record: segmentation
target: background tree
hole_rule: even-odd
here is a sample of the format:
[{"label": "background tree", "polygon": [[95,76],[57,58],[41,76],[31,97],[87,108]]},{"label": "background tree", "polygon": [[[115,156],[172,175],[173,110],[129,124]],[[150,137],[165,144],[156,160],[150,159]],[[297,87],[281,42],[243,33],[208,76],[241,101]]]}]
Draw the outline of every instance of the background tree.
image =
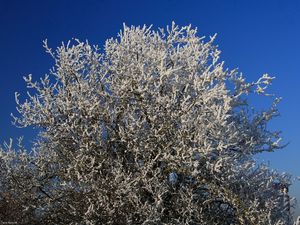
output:
[{"label": "background tree", "polygon": [[0,152],[0,219],[4,221],[11,220],[26,224],[165,224],[223,224],[262,224],[287,224],[291,216],[283,203],[283,189],[290,185],[290,176],[273,171],[264,165],[258,165],[253,159],[253,155],[266,151],[273,151],[281,147],[279,132],[267,130],[267,123],[278,114],[276,107],[279,99],[275,98],[269,109],[257,113],[248,103],[247,96],[254,93],[269,96],[265,91],[273,78],[265,74],[258,81],[249,83],[235,70],[224,69],[224,63],[219,61],[220,51],[213,44],[214,36],[207,42],[196,34],[196,30],[190,26],[179,27],[174,24],[170,27],[156,31],[148,27],[124,27],[117,39],[107,39],[103,53],[95,46],[77,40],[64,44],[53,52],[44,41],[46,50],[55,61],[55,65],[46,76],[38,81],[33,81],[31,75],[25,78],[28,88],[34,89],[25,102],[20,102],[16,93],[19,116],[14,116],[14,123],[20,127],[31,126],[38,129],[39,135],[34,143],[31,151],[25,150],[20,140],[16,148],[11,143],[5,145]]}]

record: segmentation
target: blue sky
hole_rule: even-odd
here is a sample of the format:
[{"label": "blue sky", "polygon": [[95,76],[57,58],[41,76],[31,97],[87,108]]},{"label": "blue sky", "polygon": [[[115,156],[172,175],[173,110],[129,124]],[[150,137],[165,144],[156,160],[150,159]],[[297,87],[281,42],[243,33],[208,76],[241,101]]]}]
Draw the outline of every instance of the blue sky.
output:
[{"label": "blue sky", "polygon": [[[264,73],[268,73],[277,78],[271,88],[272,92],[284,98],[279,106],[281,115],[270,124],[271,129],[283,130],[284,142],[291,142],[285,149],[272,153],[262,154],[260,158],[270,163],[270,167],[289,172],[295,176],[300,176],[300,113],[300,1],[286,0],[223,0],[184,0],[146,0],[129,1],[121,0],[84,0],[80,1],[54,0],[43,1],[33,0],[0,0],[0,95],[2,102],[0,113],[0,141],[6,140],[10,137],[23,135],[29,139],[32,135],[31,129],[17,129],[11,125],[10,113],[15,111],[14,91],[18,91],[25,95],[26,89],[22,76],[32,73],[34,78],[38,78],[45,74],[53,64],[52,59],[44,52],[41,41],[47,38],[50,46],[54,48],[62,42],[75,37],[83,40],[88,39],[90,43],[102,46],[107,38],[116,37],[124,22],[129,25],[135,25],[152,24],[156,27],[162,27],[174,21],[180,25],[192,25],[198,27],[199,35],[209,36],[218,33],[216,42],[222,52],[221,59],[225,61],[225,66],[232,69],[238,67],[249,82],[255,80]],[[292,194],[298,198],[300,204],[300,185],[298,180],[291,188]],[[261,107],[265,105],[261,99],[257,104]],[[296,213],[300,215],[299,207]]]}]

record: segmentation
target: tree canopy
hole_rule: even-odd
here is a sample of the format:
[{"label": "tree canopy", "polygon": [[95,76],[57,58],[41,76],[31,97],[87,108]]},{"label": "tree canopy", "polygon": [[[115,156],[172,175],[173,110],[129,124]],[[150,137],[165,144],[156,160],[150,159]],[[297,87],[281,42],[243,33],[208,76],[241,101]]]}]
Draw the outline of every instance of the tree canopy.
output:
[{"label": "tree canopy", "polygon": [[[208,39],[197,36],[197,30],[190,26],[180,27],[174,24],[154,31],[151,26],[135,27],[124,26],[118,37],[107,40],[103,50],[86,42],[73,40],[53,50],[44,41],[44,47],[56,63],[49,73],[38,81],[34,81],[31,75],[25,77],[27,87],[31,90],[26,101],[21,102],[16,94],[18,115],[12,117],[17,127],[35,127],[39,133],[31,149],[25,149],[20,140],[16,146],[11,142],[4,145],[0,152],[0,221],[15,221],[21,224],[109,224],[113,225],[132,224],[150,225],[167,224],[206,225],[218,224],[273,225],[285,224],[291,220],[287,204],[284,200],[290,183],[290,176],[270,169],[265,165],[258,164],[253,158],[255,154],[267,151],[271,152],[280,148],[280,132],[269,130],[267,126],[270,120],[278,115],[276,104],[280,101],[266,91],[274,78],[266,74],[254,82],[249,82],[236,70],[224,69],[224,62],[219,60],[220,51],[213,43],[215,36]],[[257,110],[248,102],[249,94],[273,99],[273,104],[265,110]]]}]

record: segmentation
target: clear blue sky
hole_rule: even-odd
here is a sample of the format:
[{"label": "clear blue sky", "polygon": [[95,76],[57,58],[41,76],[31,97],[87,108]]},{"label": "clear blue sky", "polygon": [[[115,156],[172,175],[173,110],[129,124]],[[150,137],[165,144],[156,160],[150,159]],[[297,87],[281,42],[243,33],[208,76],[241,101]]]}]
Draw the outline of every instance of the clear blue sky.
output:
[{"label": "clear blue sky", "polygon": [[[38,78],[48,71],[53,62],[42,48],[42,40],[47,38],[50,46],[54,48],[62,42],[75,37],[83,40],[88,39],[91,43],[103,46],[105,40],[110,37],[115,37],[124,22],[129,25],[135,25],[152,24],[156,27],[168,25],[174,20],[179,25],[191,24],[199,28],[199,34],[207,36],[218,33],[216,42],[222,52],[221,59],[225,61],[227,68],[237,68],[244,73],[248,81],[256,80],[259,76],[266,72],[277,77],[272,87],[272,91],[284,98],[279,107],[281,116],[272,122],[271,128],[282,130],[285,142],[290,142],[289,146],[274,153],[264,154],[261,157],[270,162],[271,167],[288,172],[296,176],[300,176],[300,77],[300,1],[286,0],[228,0],[224,1],[218,0],[149,0],[145,1],[84,0],[80,1],[54,0],[43,1],[37,0],[0,0],[0,96],[2,101],[0,115],[0,141],[6,140],[10,137],[20,136],[31,137],[32,133],[29,129],[21,130],[11,126],[10,112],[15,112],[14,91],[24,93],[26,89],[21,76],[32,73],[34,78]],[[290,191],[298,197],[300,204],[300,182],[296,182]],[[258,103],[263,106],[263,101]],[[299,208],[296,214],[300,214]]]}]

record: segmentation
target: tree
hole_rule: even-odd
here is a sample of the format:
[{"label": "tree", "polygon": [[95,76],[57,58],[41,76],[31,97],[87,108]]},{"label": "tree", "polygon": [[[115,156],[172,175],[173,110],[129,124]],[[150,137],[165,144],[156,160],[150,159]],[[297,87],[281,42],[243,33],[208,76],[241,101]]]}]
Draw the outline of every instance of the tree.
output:
[{"label": "tree", "polygon": [[[28,88],[34,89],[25,102],[20,102],[16,93],[16,99],[19,116],[13,116],[16,126],[37,128],[39,134],[30,151],[24,148],[21,139],[16,147],[11,143],[4,145],[0,152],[0,221],[10,220],[25,224],[167,224],[221,224],[244,224],[249,225],[286,224],[290,216],[283,203],[283,187],[288,188],[291,178],[285,174],[281,174],[255,162],[253,155],[266,151],[271,152],[281,147],[279,132],[268,130],[267,125],[272,118],[278,115],[276,104],[280,101],[265,92],[273,78],[266,74],[257,81],[249,83],[235,70],[224,69],[224,63],[219,61],[220,52],[213,43],[215,35],[205,42],[191,26],[179,27],[173,23],[171,27],[156,31],[148,27],[124,27],[117,39],[106,40],[104,51],[100,51],[98,47],[76,40],[63,45],[53,52],[44,41],[45,48],[54,60],[55,64],[48,75],[34,82],[31,75],[25,78]],[[273,98],[273,103],[268,109],[261,112],[254,110],[247,100],[252,93]]]}]

